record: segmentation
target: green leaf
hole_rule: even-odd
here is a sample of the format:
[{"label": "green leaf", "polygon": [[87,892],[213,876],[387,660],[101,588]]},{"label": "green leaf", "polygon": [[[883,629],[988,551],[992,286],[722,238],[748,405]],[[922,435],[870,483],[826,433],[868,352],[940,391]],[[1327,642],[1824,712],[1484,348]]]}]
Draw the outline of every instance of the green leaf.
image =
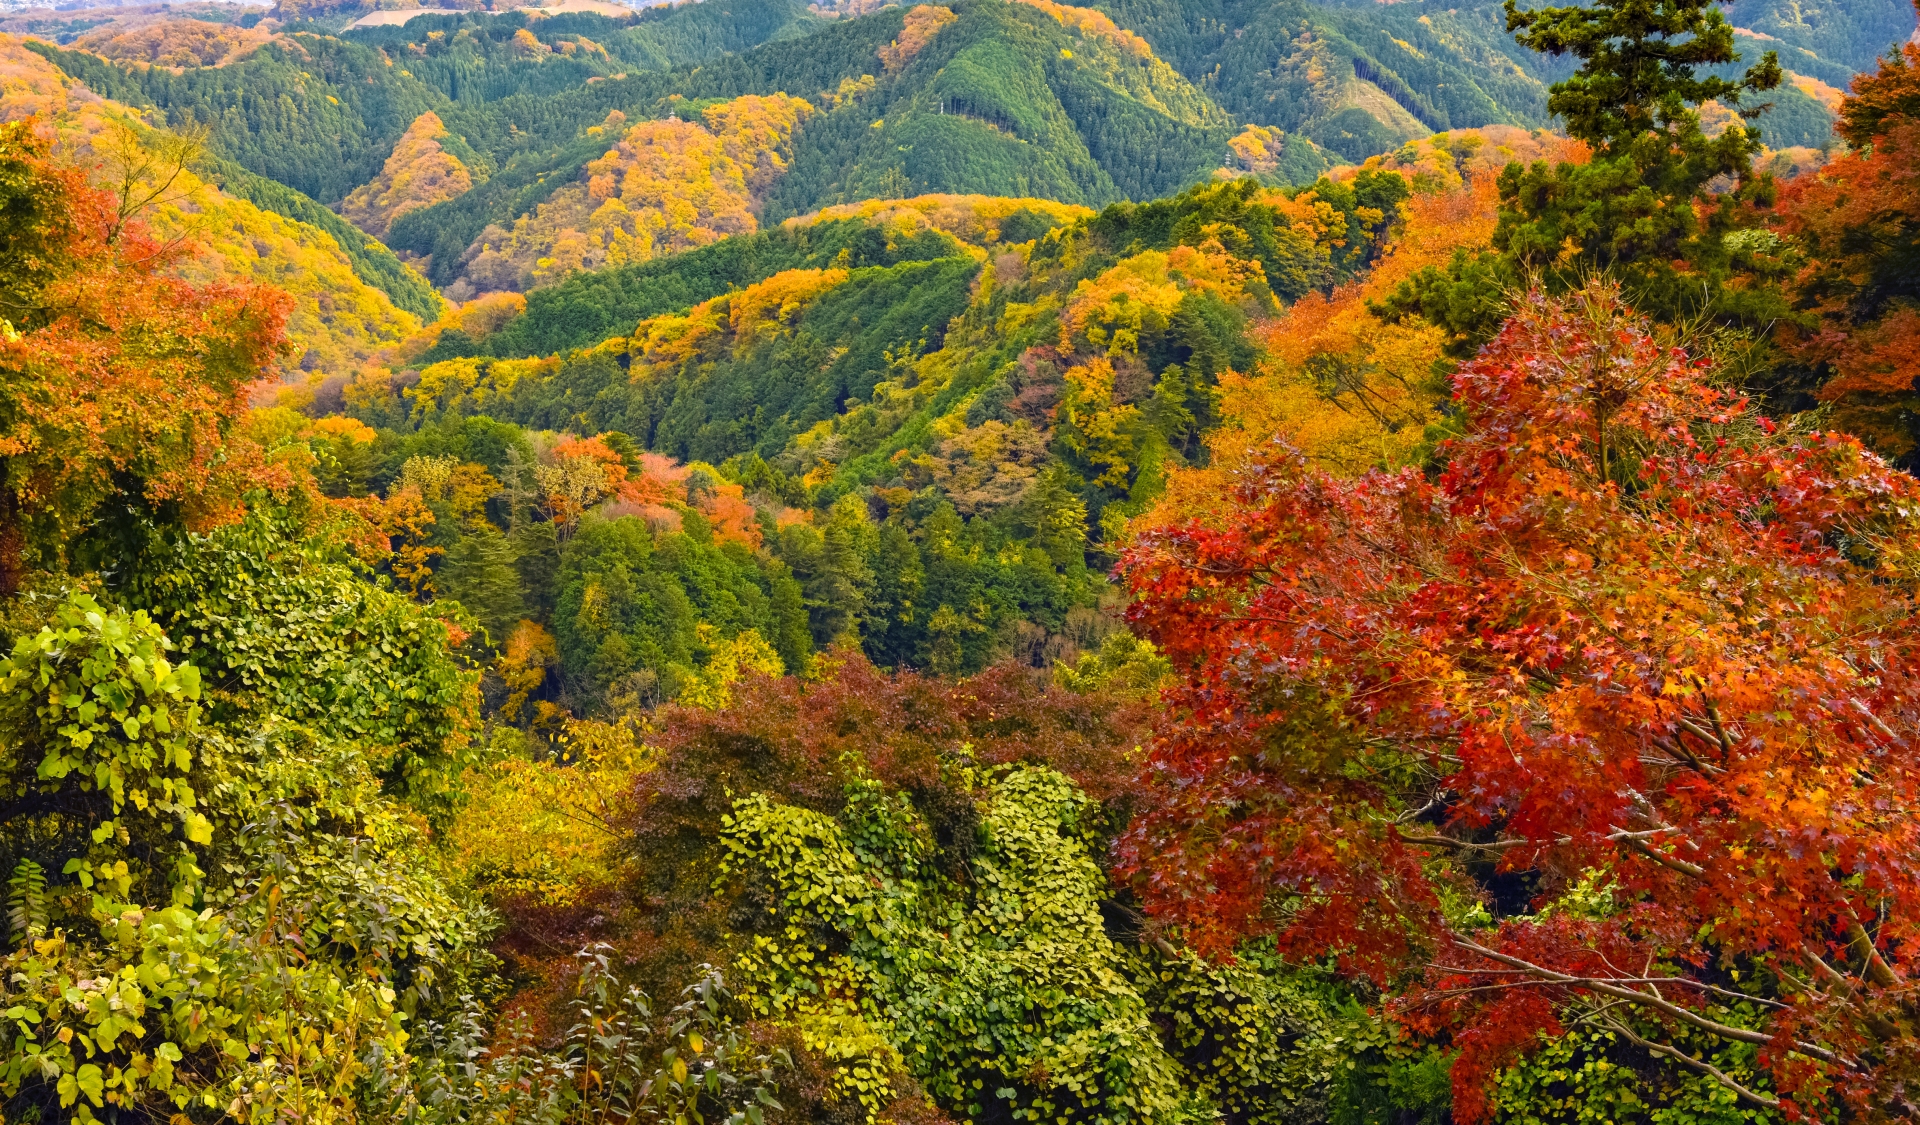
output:
[{"label": "green leaf", "polygon": [[85,1064],[79,1068],[76,1077],[76,1083],[80,1091],[85,1093],[94,1106],[98,1107],[103,1105],[104,1076],[100,1068],[93,1064]]}]

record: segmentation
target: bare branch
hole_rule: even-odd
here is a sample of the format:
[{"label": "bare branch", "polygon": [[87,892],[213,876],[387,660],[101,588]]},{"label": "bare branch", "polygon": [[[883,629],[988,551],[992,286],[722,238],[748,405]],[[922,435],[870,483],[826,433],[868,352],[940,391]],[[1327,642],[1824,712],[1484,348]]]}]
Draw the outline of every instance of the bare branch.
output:
[{"label": "bare branch", "polygon": [[1842,1002],[1860,1012],[1867,1031],[1884,1043],[1900,1037],[1900,1030],[1892,1021],[1883,1016],[1868,1010],[1852,980],[1829,964],[1810,946],[1802,946],[1802,952],[1820,977],[1840,993]]},{"label": "bare branch", "polygon": [[1730,756],[1733,752],[1733,742],[1720,718],[1716,708],[1707,694],[1705,681],[1696,676],[1695,680],[1696,686],[1700,693],[1700,701],[1724,756]]},{"label": "bare branch", "polygon": [[[1622,986],[1608,979],[1564,974],[1484,946],[1453,934],[1450,938],[1455,944],[1501,964],[1531,972],[1543,981],[1586,990],[1628,1001],[1651,1008],[1698,1029],[1725,1039],[1761,1045],[1774,1043],[1774,1037],[1762,1032],[1721,1023],[1674,1004],[1648,992]],[[1818,1045],[1794,1040],[1793,1049],[1814,1058],[1853,1069],[1859,1069],[1858,1064]]]},{"label": "bare branch", "polygon": [[1723,1071],[1703,1060],[1694,1059],[1668,1044],[1652,1042],[1638,1035],[1612,1017],[1603,1017],[1600,1022],[1616,1033],[1654,1054],[1668,1057],[1683,1065],[1707,1075],[1742,1098],[1769,1109],[1778,1109],[1781,1105],[1778,1099],[1752,1090],[1734,1080]]},{"label": "bare branch", "polygon": [[1624,836],[1609,837],[1617,840],[1630,850],[1666,867],[1694,878],[1702,878],[1705,874],[1705,867],[1657,851],[1632,833]]},{"label": "bare branch", "polygon": [[1876,985],[1883,988],[1897,987],[1902,983],[1899,977],[1884,961],[1870,936],[1859,922],[1855,920],[1847,930],[1849,946],[1856,955],[1861,957],[1864,963],[1866,976]]},{"label": "bare branch", "polygon": [[[1682,987],[1713,994],[1738,1002],[1746,1002],[1778,1010],[1790,1009],[1791,1005],[1775,1000],[1729,989],[1684,977],[1641,977],[1609,978],[1618,984],[1657,984]],[[1531,971],[1516,969],[1496,970],[1429,963],[1429,968],[1462,975],[1487,976],[1521,976],[1533,978],[1529,983],[1536,985],[1543,983]]]},{"label": "bare branch", "polygon": [[1446,847],[1456,849],[1495,852],[1501,852],[1512,848],[1526,845],[1534,842],[1526,839],[1505,839],[1482,843],[1461,840],[1438,834],[1413,834],[1402,831],[1397,834],[1402,842],[1416,845]]}]

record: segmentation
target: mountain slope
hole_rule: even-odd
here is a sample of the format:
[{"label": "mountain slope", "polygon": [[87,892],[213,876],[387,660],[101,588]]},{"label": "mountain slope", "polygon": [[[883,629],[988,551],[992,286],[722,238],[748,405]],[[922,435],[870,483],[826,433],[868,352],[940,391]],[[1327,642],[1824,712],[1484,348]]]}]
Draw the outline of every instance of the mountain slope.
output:
[{"label": "mountain slope", "polygon": [[[1308,183],[1339,159],[1357,162],[1432,133],[1491,125],[1547,127],[1546,88],[1572,65],[1519,49],[1493,0],[1443,8],[1436,0],[1381,5],[1343,0],[1104,0],[1097,10],[1038,0],[965,0],[828,20],[791,0],[709,0],[617,20],[600,16],[461,13],[332,35],[282,34],[223,66],[168,70],[38,44],[33,48],[106,97],[163,110],[168,121],[206,126],[216,154],[262,179],[242,192],[275,212],[330,230],[360,274],[405,308],[432,317],[437,306],[377,244],[260,185],[270,181],[337,207],[354,194],[353,215],[455,296],[532,286],[661,252],[640,236],[655,227],[693,232],[660,245],[673,250],[842,203],[926,193],[1007,195],[1089,205],[1162,196],[1229,166],[1275,182]],[[745,212],[714,227],[717,215],[670,192],[596,194],[596,167],[637,164],[631,152],[709,146],[713,106],[751,97],[808,103],[767,146],[769,172],[739,193]],[[1902,26],[1877,6],[1846,15],[1770,2],[1740,16],[1756,26],[1743,44],[1786,47],[1789,36],[1832,52],[1836,35],[1859,39]],[[1761,127],[1775,147],[1825,143],[1833,81],[1810,74],[1782,87]],[[701,156],[664,178],[699,181],[715,159]],[[408,130],[428,119],[442,123],[431,139],[409,138]],[[419,178],[427,190],[396,190],[395,179]],[[418,159],[439,171],[416,177]]]},{"label": "mountain slope", "polygon": [[[617,21],[589,14],[542,19],[518,13],[497,17],[480,14],[419,18],[404,27],[371,28],[343,38],[305,34],[279,36],[245,59],[225,66],[181,70],[112,63],[82,51],[33,44],[33,48],[97,93],[127,104],[162,108],[175,124],[191,120],[211,128],[210,145],[220,155],[330,205],[375,178],[403,133],[425,112],[436,111],[470,149],[453,152],[483,177],[529,150],[549,151],[615,107],[591,96],[590,79],[674,66],[697,67],[701,62],[752,47],[795,26],[818,22],[796,0],[751,0],[735,17],[703,4],[676,6],[651,19]],[[650,102],[670,91],[654,84],[630,87]],[[597,112],[576,109],[582,102],[598,105]]]},{"label": "mountain slope", "polygon": [[1913,5],[1902,0],[1734,0],[1728,6],[1728,17],[1736,28],[1749,33],[1740,47],[1748,53],[1770,49],[1777,51],[1784,68],[1820,79],[1844,91],[1853,73],[1873,70],[1877,59],[1916,34],[1916,15]]},{"label": "mountain slope", "polygon": [[225,194],[244,200],[265,211],[320,230],[331,236],[361,282],[383,292],[394,305],[424,320],[431,320],[441,313],[445,303],[423,276],[402,262],[386,245],[295,189],[252,172],[231,161],[209,157],[208,164],[216,182]]},{"label": "mountain slope", "polygon": [[814,112],[806,100],[777,94],[769,96],[748,95],[709,105],[686,121],[672,114],[666,120],[643,121],[622,132],[617,112],[609,116],[611,148],[509,228],[490,225],[462,256],[460,278],[447,292],[462,299],[481,291],[518,291],[580,271],[645,261],[710,243],[729,234],[750,233],[757,228],[756,212],[769,187],[785,169],[794,130]]},{"label": "mountain slope", "polygon": [[455,357],[519,358],[554,354],[588,347],[630,330],[635,323],[666,313],[683,311],[698,303],[796,269],[880,267],[966,255],[961,245],[989,246],[999,242],[1024,243],[1090,214],[1085,209],[1043,200],[928,195],[914,200],[850,205],[786,222],[754,235],[733,237],[671,257],[574,275],[562,283],[530,291],[521,312],[478,340],[459,327],[438,333],[431,348],[416,359],[422,364]]},{"label": "mountain slope", "polygon": [[[1089,203],[1159,196],[1228,162],[1237,123],[1145,45],[1088,8],[962,0],[916,41],[898,8],[855,19],[823,22],[790,0],[726,0],[725,6],[688,5],[626,25],[594,16],[457,15],[330,36],[282,35],[237,63],[179,72],[109,63],[81,52],[41,46],[42,53],[105,96],[166,110],[170,120],[204,122],[218,154],[329,203],[376,179],[406,129],[425,112],[436,113],[450,133],[442,142],[481,182],[461,198],[400,217],[390,231],[391,245],[432,261],[435,282],[449,284],[456,261],[490,224],[508,228],[608,151],[590,132],[615,111],[635,122],[698,111],[704,99],[786,93],[813,101],[825,111],[796,137],[791,170],[766,197],[770,220],[876,195],[985,192]],[[1303,141],[1293,143],[1291,168],[1308,179],[1328,164]]]},{"label": "mountain slope", "polygon": [[1100,0],[1097,5],[1156,44],[1179,69],[1242,120],[1305,133],[1354,161],[1428,132],[1493,124],[1546,125],[1546,87],[1556,75],[1553,63],[1520,48],[1505,34],[1497,5],[1368,4],[1363,8],[1308,4],[1297,0]]},{"label": "mountain slope", "polygon": [[375,238],[385,238],[394,219],[410,211],[460,196],[472,187],[472,177],[467,167],[441,143],[449,135],[439,117],[430,111],[418,117],[396,144],[376,178],[356,189],[342,202],[341,215]]},{"label": "mountain slope", "polygon": [[[1193,82],[1241,120],[1301,133],[1355,162],[1427,132],[1503,124],[1548,127],[1547,88],[1573,71],[1573,62],[1525,51],[1506,33],[1503,6],[1491,0],[1407,0],[1389,5],[1360,0],[1096,0],[1096,6],[1145,37]],[[1771,145],[1821,144],[1832,117],[1825,107],[1789,84],[1774,95],[1775,111],[1761,123]],[[1844,86],[1854,67],[1868,67],[1875,49],[1857,50],[1846,65],[1809,64],[1815,77]],[[1787,23],[1781,0],[1749,0],[1757,22],[1779,29]],[[1901,22],[1884,14],[1854,17],[1861,28],[1895,29]],[[1748,38],[1741,46],[1751,56],[1785,44]],[[1809,17],[1819,29],[1831,28],[1835,22],[1816,13]],[[1871,0],[1867,7],[1876,11],[1899,0]],[[1793,52],[1782,49],[1783,66],[1795,69]],[[1910,9],[1903,25],[1912,30]]]},{"label": "mountain slope", "polygon": [[[767,192],[761,218],[766,222],[868,197],[936,193],[1031,196],[1087,205],[1164,194],[1203,177],[1228,160],[1236,125],[1213,101],[1138,43],[1088,22],[1089,11],[977,0],[944,8],[896,9],[829,25],[803,40],[771,42],[747,53],[671,74],[628,74],[540,104],[541,130],[559,143],[544,158],[529,149],[492,180],[460,199],[406,216],[392,229],[393,246],[433,260],[432,276],[444,286],[457,276],[452,264],[491,224],[504,229],[537,209],[607,149],[587,132],[610,112],[655,118],[696,111],[705,99],[786,93],[805,97],[823,111],[794,136],[790,167]],[[512,111],[504,104],[479,111],[456,109],[446,116],[450,128],[472,136],[484,117]],[[1294,145],[1293,172],[1307,181],[1330,164],[1305,142]]]},{"label": "mountain slope", "polygon": [[[292,364],[309,371],[348,372],[380,350],[416,331],[444,307],[439,297],[385,248],[293,190],[216,160],[209,171],[216,183],[182,169],[172,188],[161,193],[148,218],[161,236],[180,239],[191,249],[178,268],[189,277],[252,281],[282,288],[295,299],[288,327]],[[155,156],[157,134],[124,107],[74,90],[70,80],[12,36],[0,34],[0,120],[36,114],[87,159],[149,177],[165,173],[166,160]]]},{"label": "mountain slope", "polygon": [[1235,127],[1228,115],[1134,37],[1092,23],[1085,9],[986,1],[923,11],[951,11],[953,18],[872,90],[852,97],[805,132],[792,170],[773,193],[768,215],[778,217],[863,198],[936,192],[1035,196],[1094,205],[1125,198],[1151,198],[1202,177],[1223,162]]}]

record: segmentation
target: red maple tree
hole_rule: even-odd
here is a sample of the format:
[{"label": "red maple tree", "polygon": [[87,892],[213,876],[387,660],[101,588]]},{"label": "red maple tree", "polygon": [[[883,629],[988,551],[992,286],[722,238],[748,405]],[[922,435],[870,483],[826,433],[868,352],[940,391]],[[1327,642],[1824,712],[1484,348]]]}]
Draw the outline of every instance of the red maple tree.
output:
[{"label": "red maple tree", "polygon": [[[1455,376],[1464,434],[1441,449],[1445,470],[1332,477],[1280,445],[1243,472],[1220,514],[1142,533],[1118,569],[1134,596],[1132,619],[1183,671],[1146,774],[1149,810],[1122,843],[1122,858],[1154,913],[1218,952],[1247,935],[1272,934],[1283,950],[1403,987],[1402,1021],[1457,1046],[1454,1116],[1465,1124],[1489,1119],[1491,1080],[1530,1046],[1577,1020],[1625,1035],[1673,1065],[1704,1069],[1747,1100],[1813,1114],[1842,1100],[1861,1110],[1913,1112],[1913,978],[1920,952],[1919,618],[1920,486],[1844,435],[1777,428],[1698,361],[1657,343],[1607,289],[1591,288],[1562,301],[1526,298],[1496,341]],[[1756,1044],[1773,1091],[1752,1088],[1674,1046],[1668,1034]],[[1609,887],[1611,909],[1573,909],[1582,888]]]},{"label": "red maple tree", "polygon": [[1811,315],[1803,322],[1783,324],[1778,336],[1787,355],[1811,367],[1822,381],[1818,397],[1837,404],[1837,420],[1907,466],[1920,457],[1920,430],[1913,421],[1920,399],[1914,384],[1920,373],[1920,281],[1913,266],[1920,249],[1920,45],[1909,43],[1881,61],[1877,74],[1860,76],[1841,108],[1837,131],[1850,146],[1815,173],[1787,181],[1772,212],[1773,228],[1803,257],[1789,290],[1797,305]]},{"label": "red maple tree", "polygon": [[76,535],[101,529],[111,508],[138,520],[159,514],[197,526],[234,515],[245,489],[285,477],[265,465],[258,448],[229,438],[232,424],[247,408],[247,390],[281,348],[288,298],[273,289],[189,282],[169,273],[187,246],[157,242],[135,215],[123,214],[116,197],[89,184],[86,169],[58,158],[32,119],[0,126],[0,382],[0,597],[11,593],[30,567],[62,567]]}]

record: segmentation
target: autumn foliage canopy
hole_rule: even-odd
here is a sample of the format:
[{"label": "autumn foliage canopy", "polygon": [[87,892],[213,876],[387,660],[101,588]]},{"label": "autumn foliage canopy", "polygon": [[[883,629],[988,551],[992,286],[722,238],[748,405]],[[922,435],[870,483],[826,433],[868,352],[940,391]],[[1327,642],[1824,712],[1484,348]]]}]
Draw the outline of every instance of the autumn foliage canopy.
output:
[{"label": "autumn foliage canopy", "polygon": [[1904,465],[1911,464],[1916,447],[1914,381],[1920,374],[1920,284],[1913,265],[1920,248],[1920,46],[1909,43],[1897,54],[1883,59],[1877,74],[1860,76],[1842,109],[1838,130],[1851,147],[1815,173],[1785,184],[1773,216],[1773,228],[1804,253],[1791,289],[1797,304],[1810,319],[1781,325],[1783,351],[1815,372],[1820,399],[1837,403],[1837,421]]},{"label": "autumn foliage canopy", "polygon": [[85,528],[113,521],[109,511],[168,504],[194,524],[232,514],[244,490],[270,477],[257,451],[226,442],[227,432],[247,407],[245,392],[280,347],[288,300],[278,291],[220,283],[195,284],[163,272],[179,255],[181,244],[159,242],[138,219],[119,213],[114,196],[88,185],[83,169],[53,158],[31,119],[0,127],[0,507],[0,593],[11,591],[25,565],[61,563]]},{"label": "autumn foliage canopy", "polygon": [[[1466,433],[1443,448],[1435,478],[1413,469],[1346,480],[1308,467],[1284,445],[1240,472],[1224,518],[1166,525],[1142,535],[1121,563],[1136,624],[1187,673],[1170,699],[1178,716],[1152,751],[1153,810],[1123,845],[1154,911],[1220,951],[1247,934],[1271,934],[1292,954],[1337,959],[1383,984],[1415,980],[1401,1004],[1407,1025],[1453,1039],[1456,1120],[1488,1121],[1490,1078],[1535,1043],[1580,1020],[1661,1050],[1677,1034],[1755,1045],[1779,1098],[1742,1087],[1742,1099],[1810,1111],[1841,1098],[1858,1108],[1904,1105],[1916,1052],[1906,980],[1920,969],[1916,737],[1920,729],[1915,606],[1920,488],[1845,436],[1777,427],[1685,353],[1658,345],[1607,289],[1589,288],[1558,302],[1534,295],[1454,382]],[[1461,905],[1475,900],[1507,905],[1503,920]]]}]

